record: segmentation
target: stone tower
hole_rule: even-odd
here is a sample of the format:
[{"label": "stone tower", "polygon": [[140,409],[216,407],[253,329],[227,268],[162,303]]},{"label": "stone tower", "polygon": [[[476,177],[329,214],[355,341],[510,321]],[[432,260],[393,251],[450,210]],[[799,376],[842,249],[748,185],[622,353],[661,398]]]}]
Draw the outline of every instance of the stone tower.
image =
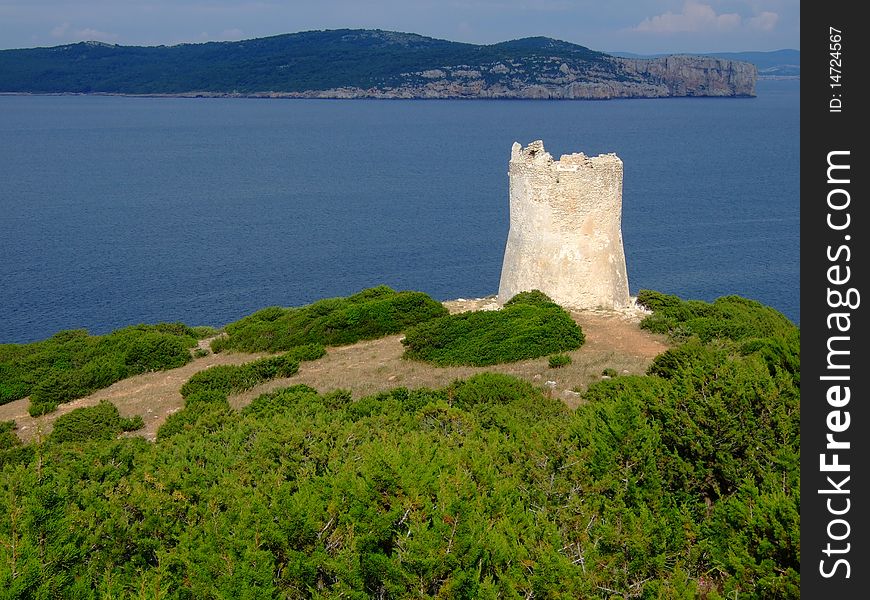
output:
[{"label": "stone tower", "polygon": [[603,307],[620,308],[630,305],[629,292],[621,228],[623,162],[613,153],[590,158],[581,153],[564,155],[557,161],[545,151],[542,141],[534,141],[524,148],[518,143],[513,144],[509,166],[510,198],[510,227],[500,280],[498,299],[502,304],[519,292],[539,289],[563,307],[582,309]]}]

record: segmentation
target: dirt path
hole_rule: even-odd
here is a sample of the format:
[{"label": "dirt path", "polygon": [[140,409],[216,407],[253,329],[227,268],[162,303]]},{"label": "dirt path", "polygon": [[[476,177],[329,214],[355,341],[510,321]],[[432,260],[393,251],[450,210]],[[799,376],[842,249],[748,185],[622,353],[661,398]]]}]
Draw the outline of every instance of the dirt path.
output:
[{"label": "dirt path", "polygon": [[[608,367],[621,374],[643,374],[654,356],[668,349],[664,338],[639,329],[638,323],[642,315],[637,312],[584,311],[571,313],[586,334],[586,342],[582,348],[568,353],[572,359],[572,364],[556,369],[549,368],[547,357],[491,367],[438,367],[402,358],[401,334],[341,347],[329,348],[326,356],[316,361],[303,362],[296,376],[274,380],[230,398],[230,404],[239,409],[264,392],[299,383],[308,385],[322,392],[348,388],[356,398],[397,387],[442,387],[458,379],[488,370],[514,375],[528,380],[561,398],[571,407],[576,407],[581,391],[602,378],[602,371]],[[27,414],[28,398],[0,406],[0,421],[14,419],[18,425],[17,434],[25,441],[50,432],[53,421],[59,416],[79,407],[95,405],[104,399],[114,402],[122,416],[142,415],[146,427],[134,433],[154,441],[159,427],[168,416],[184,405],[179,389],[194,373],[214,365],[241,364],[259,358],[262,354],[223,353],[207,355],[177,369],[131,377],[86,397],[61,406],[53,413],[34,419]],[[444,302],[452,313],[493,307],[492,298]]]}]

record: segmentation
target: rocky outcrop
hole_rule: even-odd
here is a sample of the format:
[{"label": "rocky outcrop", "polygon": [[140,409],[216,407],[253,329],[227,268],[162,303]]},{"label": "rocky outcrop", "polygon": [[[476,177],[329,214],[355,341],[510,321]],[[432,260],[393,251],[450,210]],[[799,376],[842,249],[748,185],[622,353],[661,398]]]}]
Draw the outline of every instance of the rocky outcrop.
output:
[{"label": "rocky outcrop", "polygon": [[757,78],[757,68],[750,63],[706,57],[676,55],[652,59],[617,59],[626,73],[630,73],[649,82],[656,82],[667,89],[667,96],[755,96],[755,86]]}]

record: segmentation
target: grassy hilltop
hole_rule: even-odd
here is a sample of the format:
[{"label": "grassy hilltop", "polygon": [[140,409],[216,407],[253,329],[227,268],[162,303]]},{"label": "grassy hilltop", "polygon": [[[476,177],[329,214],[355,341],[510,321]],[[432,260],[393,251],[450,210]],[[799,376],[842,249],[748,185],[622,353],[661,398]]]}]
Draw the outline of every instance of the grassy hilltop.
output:
[{"label": "grassy hilltop", "polygon": [[[14,422],[0,423],[0,598],[799,598],[799,421],[800,338],[798,329],[777,311],[733,295],[709,304],[643,290],[638,301],[652,311],[639,326],[668,340],[668,349],[649,361],[645,374],[625,375],[609,368],[570,409],[543,381],[494,371],[531,360],[551,378],[580,362],[597,342],[571,316],[540,293],[521,294],[504,310],[451,314],[426,295],[381,287],[303,307],[265,309],[217,331],[176,325],[142,326],[99,337],[68,331],[36,344],[0,345],[0,385],[8,406],[34,399],[54,422],[52,432],[22,444]],[[393,387],[361,397],[350,389],[317,389],[297,382],[303,370],[324,370],[337,355],[362,357],[381,343],[405,352],[405,360],[438,372],[440,364],[489,365],[439,387]],[[141,372],[180,373],[205,355],[233,360],[192,374],[176,391],[182,404],[162,424],[153,443],[134,435],[147,415],[122,416],[109,400],[70,404],[71,400]],[[280,385],[241,404],[236,399],[270,381]]]}]

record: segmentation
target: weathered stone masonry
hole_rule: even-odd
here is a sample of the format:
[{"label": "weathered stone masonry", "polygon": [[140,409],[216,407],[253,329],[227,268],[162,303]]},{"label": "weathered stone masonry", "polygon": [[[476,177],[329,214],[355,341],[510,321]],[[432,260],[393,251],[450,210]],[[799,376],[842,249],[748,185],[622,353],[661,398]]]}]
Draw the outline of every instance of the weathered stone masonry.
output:
[{"label": "weathered stone masonry", "polygon": [[518,143],[513,144],[509,166],[510,196],[510,225],[500,282],[498,300],[502,304],[518,292],[539,289],[563,306],[571,308],[620,308],[628,306],[630,302],[621,226],[623,163],[614,153],[589,158],[582,153],[564,155],[557,161],[545,151],[542,141],[534,141],[524,148]]}]

